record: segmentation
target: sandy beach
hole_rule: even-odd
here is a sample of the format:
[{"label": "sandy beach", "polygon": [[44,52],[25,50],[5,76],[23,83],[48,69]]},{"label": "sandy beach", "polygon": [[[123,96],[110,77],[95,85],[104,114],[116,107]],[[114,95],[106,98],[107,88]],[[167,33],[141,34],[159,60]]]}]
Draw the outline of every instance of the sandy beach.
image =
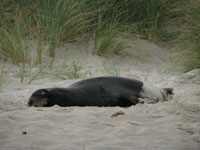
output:
[{"label": "sandy beach", "polygon": [[[35,78],[34,78],[41,66],[33,67],[31,71],[26,72],[23,83],[20,82],[20,67],[10,63],[5,63],[5,81],[2,86],[0,92],[0,150],[124,150],[200,150],[200,70],[193,70],[187,73],[180,73],[178,66],[174,67],[173,63],[173,53],[166,49],[162,48],[143,40],[136,40],[134,42],[133,55],[122,56],[110,54],[103,56],[92,55],[93,46],[91,41],[73,44],[68,44],[58,49],[53,69],[46,68]],[[63,107],[55,106],[48,108],[42,108],[28,107],[27,102],[31,94],[37,89],[49,87],[66,87],[75,82],[87,78],[101,76],[114,76],[116,75],[138,79],[155,85],[160,88],[167,87],[172,87],[175,93],[172,99],[166,102],[159,102],[155,104],[138,104],[134,106],[126,108],[114,107]],[[75,64],[81,68],[77,79],[70,79],[69,75],[72,64]],[[124,114],[111,118],[112,114],[119,111],[125,112]],[[35,50],[34,42],[30,42],[31,50]],[[49,58],[46,55],[42,61],[48,62]],[[0,62],[0,68],[4,65]]]}]

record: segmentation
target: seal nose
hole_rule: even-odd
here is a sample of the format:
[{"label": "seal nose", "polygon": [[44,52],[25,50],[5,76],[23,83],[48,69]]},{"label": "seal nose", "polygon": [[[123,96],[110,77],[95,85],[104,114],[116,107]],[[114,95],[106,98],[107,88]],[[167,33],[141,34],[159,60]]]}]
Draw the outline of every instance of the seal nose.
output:
[{"label": "seal nose", "polygon": [[28,104],[28,106],[32,106],[33,102],[31,99],[29,99]]}]

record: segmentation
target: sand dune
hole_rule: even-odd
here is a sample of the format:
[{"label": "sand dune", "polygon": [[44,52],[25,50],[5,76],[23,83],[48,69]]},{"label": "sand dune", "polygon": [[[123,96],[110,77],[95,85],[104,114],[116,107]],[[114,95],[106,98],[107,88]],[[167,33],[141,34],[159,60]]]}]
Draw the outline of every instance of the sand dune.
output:
[{"label": "sand dune", "polygon": [[[47,74],[41,75],[39,79],[35,80],[30,84],[20,82],[18,67],[11,64],[6,64],[6,81],[1,88],[0,97],[0,150],[82,150],[120,150],[125,149],[136,150],[140,149],[145,150],[196,150],[200,149],[200,84],[200,75],[195,71],[185,74],[181,74],[171,68],[171,62],[168,57],[170,55],[167,50],[158,47],[145,41],[135,41],[136,47],[147,52],[146,56],[140,57],[132,56],[124,58],[109,55],[105,57],[93,56],[91,51],[92,47],[85,44],[72,44],[60,49],[55,64],[55,68],[59,70],[68,69],[64,67],[69,61],[75,60],[80,60],[82,64],[81,76],[76,80],[53,78]],[[37,89],[47,87],[65,87],[75,82],[84,78],[106,75],[115,75],[115,70],[119,70],[119,75],[131,78],[136,78],[156,85],[159,87],[173,87],[175,91],[175,95],[170,101],[153,104],[140,104],[128,108],[112,107],[67,107],[65,108],[56,106],[49,108],[35,108],[27,106],[27,101],[31,94]],[[124,114],[111,118],[112,114],[119,111],[125,112]],[[116,65],[112,65],[112,61],[120,60]],[[88,51],[85,50],[87,46]]]}]

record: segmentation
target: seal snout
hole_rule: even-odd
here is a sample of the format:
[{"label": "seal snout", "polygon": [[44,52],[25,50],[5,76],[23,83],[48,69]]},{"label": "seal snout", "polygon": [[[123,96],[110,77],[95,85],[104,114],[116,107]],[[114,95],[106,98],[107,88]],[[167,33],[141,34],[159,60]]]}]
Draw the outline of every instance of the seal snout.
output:
[{"label": "seal snout", "polygon": [[47,106],[49,101],[47,97],[48,97],[48,91],[45,89],[40,89],[36,91],[31,95],[31,96],[28,101],[28,106],[32,107],[30,106],[39,107],[43,107]]},{"label": "seal snout", "polygon": [[28,106],[32,106],[33,102],[34,101],[30,98],[28,102]]},{"label": "seal snout", "polygon": [[32,96],[29,98],[28,105],[28,106],[33,107],[47,107],[51,105],[53,104],[49,103],[49,101],[47,98],[43,98]]},{"label": "seal snout", "polygon": [[35,102],[34,98],[31,96],[28,101],[28,106],[31,106],[29,107],[34,106],[34,102]]}]

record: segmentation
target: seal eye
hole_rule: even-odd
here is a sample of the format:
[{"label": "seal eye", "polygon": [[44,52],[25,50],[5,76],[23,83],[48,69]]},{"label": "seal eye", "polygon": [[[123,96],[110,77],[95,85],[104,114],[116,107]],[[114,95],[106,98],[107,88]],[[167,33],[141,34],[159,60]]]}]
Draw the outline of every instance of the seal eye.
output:
[{"label": "seal eye", "polygon": [[46,93],[47,92],[43,91],[42,90],[41,95],[45,95]]}]

